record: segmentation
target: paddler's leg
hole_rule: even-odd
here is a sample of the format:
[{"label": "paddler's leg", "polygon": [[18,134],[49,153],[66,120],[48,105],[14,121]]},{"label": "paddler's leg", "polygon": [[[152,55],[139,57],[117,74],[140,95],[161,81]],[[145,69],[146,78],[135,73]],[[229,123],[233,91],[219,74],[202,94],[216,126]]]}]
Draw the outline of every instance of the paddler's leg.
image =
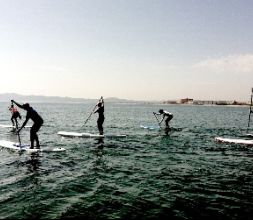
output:
[{"label": "paddler's leg", "polygon": [[42,125],[43,124],[35,124],[34,129],[34,133],[35,131],[34,135],[34,139],[36,142],[36,148],[40,148],[39,138],[38,137],[37,133]]},{"label": "paddler's leg", "polygon": [[11,119],[13,127],[15,127],[14,121],[14,117],[12,115]]}]

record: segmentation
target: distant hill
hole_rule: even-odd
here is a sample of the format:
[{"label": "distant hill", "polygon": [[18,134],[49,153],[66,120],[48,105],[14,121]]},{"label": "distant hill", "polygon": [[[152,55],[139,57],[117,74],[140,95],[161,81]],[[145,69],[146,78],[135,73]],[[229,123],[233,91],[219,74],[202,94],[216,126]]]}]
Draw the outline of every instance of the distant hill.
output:
[{"label": "distant hill", "polygon": [[[18,102],[34,102],[53,103],[74,103],[91,102],[98,101],[98,99],[92,99],[78,98],[66,97],[52,96],[32,95],[22,95],[14,93],[3,93],[5,94],[0,94],[0,102],[10,102],[12,99]],[[109,98],[105,98],[106,103],[107,102],[124,103],[129,103],[129,102],[133,103],[134,102],[139,102],[137,101],[128,100],[124,99],[120,99],[115,97],[111,97]]]},{"label": "distant hill", "polygon": [[49,96],[31,95],[22,95],[14,93],[3,93],[5,94],[0,94],[0,102],[8,102],[13,99],[14,100],[18,102],[48,102],[57,103],[74,102],[85,102],[90,100],[88,99],[77,98],[65,97]]},{"label": "distant hill", "polygon": [[107,97],[109,98],[105,98],[106,102],[110,102],[125,103],[138,103],[143,101],[137,101],[125,99],[122,99],[114,97]]}]

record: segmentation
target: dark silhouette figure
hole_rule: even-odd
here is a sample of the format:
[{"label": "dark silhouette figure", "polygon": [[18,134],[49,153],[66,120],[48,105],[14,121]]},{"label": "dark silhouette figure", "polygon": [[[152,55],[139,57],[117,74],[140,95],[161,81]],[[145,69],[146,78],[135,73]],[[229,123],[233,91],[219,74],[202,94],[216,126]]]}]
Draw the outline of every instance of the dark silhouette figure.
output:
[{"label": "dark silhouette figure", "polygon": [[173,118],[173,114],[167,111],[164,111],[162,108],[161,110],[160,108],[159,113],[152,112],[156,115],[162,115],[162,118],[160,122],[159,123],[160,126],[163,121],[165,118],[165,132],[167,135],[170,129],[169,123],[172,118]]},{"label": "dark silhouette figure", "polygon": [[93,114],[98,113],[97,128],[98,126],[99,134],[102,135],[103,135],[103,125],[105,117],[104,116],[104,101],[102,96],[101,98],[97,105],[97,109],[93,112],[95,113]]},{"label": "dark silhouette figure", "polygon": [[10,105],[9,110],[12,114],[11,120],[12,122],[13,128],[14,126],[13,130],[15,130],[15,128],[18,129],[18,123],[17,118],[21,119],[22,118],[20,114],[17,109],[17,107],[16,109],[12,103],[11,106]]},{"label": "dark silhouette figure", "polygon": [[26,103],[22,105],[18,103],[13,100],[11,100],[13,104],[14,102],[18,107],[23,109],[27,111],[26,119],[18,131],[18,134],[27,123],[30,118],[34,123],[30,130],[30,135],[31,147],[29,148],[33,149],[34,147],[34,141],[36,141],[36,148],[40,148],[39,140],[38,137],[37,133],[41,127],[43,123],[43,120],[41,116],[27,103]]}]

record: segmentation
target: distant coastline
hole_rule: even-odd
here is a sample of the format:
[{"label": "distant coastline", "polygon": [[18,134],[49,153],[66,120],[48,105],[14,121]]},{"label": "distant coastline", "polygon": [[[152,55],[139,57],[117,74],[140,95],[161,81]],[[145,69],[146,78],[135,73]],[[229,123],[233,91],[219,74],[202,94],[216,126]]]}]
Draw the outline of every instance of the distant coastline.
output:
[{"label": "distant coastline", "polygon": [[[11,99],[15,100],[19,102],[32,102],[51,103],[79,103],[90,102],[99,101],[97,100],[101,97],[98,97],[98,99],[77,98],[67,97],[53,96],[33,95],[23,95],[15,93],[2,93],[4,94],[0,94],[0,102],[10,102]],[[108,102],[128,103],[134,103],[139,101],[128,100],[126,99],[122,99],[114,97],[105,98],[105,100]]]},{"label": "distant coastline", "polygon": [[163,101],[163,104],[176,104],[193,105],[224,105],[241,106],[247,106],[251,104],[250,102],[245,102],[233,100],[232,101],[222,100],[217,101],[213,100],[196,100],[189,98],[182,98],[184,99],[176,100],[171,100]]},{"label": "distant coastline", "polygon": [[[176,100],[165,100],[157,101],[153,100],[147,101],[142,100],[138,101],[134,100],[123,99],[115,97],[104,98],[106,102],[117,103],[127,103],[136,104],[140,103],[149,104],[165,104],[186,105],[219,105],[240,106],[249,106],[251,102],[244,102],[233,100],[234,101],[219,100],[221,101],[209,100],[195,100],[191,98],[184,98]],[[69,97],[52,96],[34,95],[23,95],[15,93],[2,93],[4,94],[0,94],[0,102],[9,102],[13,99],[20,102],[31,102],[52,103],[77,103],[94,102],[98,100],[98,99],[75,98]]]}]

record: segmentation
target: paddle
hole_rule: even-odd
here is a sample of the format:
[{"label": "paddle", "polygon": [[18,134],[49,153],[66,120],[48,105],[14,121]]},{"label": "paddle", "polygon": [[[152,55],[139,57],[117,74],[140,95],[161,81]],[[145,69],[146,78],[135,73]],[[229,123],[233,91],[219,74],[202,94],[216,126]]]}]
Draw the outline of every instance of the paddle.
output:
[{"label": "paddle", "polygon": [[157,121],[160,128],[161,130],[161,126],[155,112],[153,112],[154,115]]},{"label": "paddle", "polygon": [[[86,126],[85,125],[91,117],[93,113],[97,106],[97,104],[96,104],[93,109],[92,111],[84,123],[84,125],[82,127]],[[101,95],[101,98],[99,100],[100,103],[100,100],[104,99],[103,98]]]},{"label": "paddle", "polygon": [[248,122],[247,132],[248,132],[250,124],[251,114],[252,112],[253,114],[252,108],[253,94],[253,89],[252,87],[251,101],[249,113],[249,117]]},{"label": "paddle", "polygon": [[18,129],[18,123],[16,123],[16,128],[19,142],[19,146],[21,149],[21,140],[20,135]]}]

